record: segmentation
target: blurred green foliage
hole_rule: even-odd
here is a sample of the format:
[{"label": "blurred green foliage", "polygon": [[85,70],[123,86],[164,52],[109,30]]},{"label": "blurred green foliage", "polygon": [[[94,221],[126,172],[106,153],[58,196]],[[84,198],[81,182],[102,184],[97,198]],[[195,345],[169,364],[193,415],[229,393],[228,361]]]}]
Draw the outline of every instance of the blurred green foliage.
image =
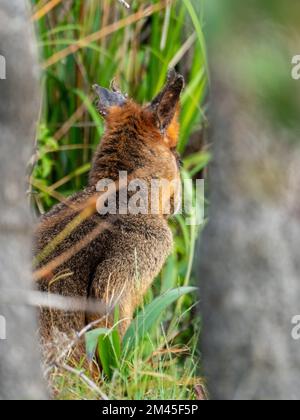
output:
[{"label": "blurred green foliage", "polygon": [[[230,85],[234,82],[234,87],[240,95],[241,107],[245,104],[251,104],[261,118],[275,130],[284,128],[293,132],[296,141],[300,128],[300,83],[292,78],[292,58],[300,52],[299,32],[300,3],[289,0],[285,1],[277,0],[242,2],[235,0],[224,2],[217,0],[205,0],[206,32],[211,56],[219,57],[224,56],[222,72]],[[226,43],[219,44],[222,39],[226,39]],[[287,136],[282,136],[282,140],[286,142]]]}]

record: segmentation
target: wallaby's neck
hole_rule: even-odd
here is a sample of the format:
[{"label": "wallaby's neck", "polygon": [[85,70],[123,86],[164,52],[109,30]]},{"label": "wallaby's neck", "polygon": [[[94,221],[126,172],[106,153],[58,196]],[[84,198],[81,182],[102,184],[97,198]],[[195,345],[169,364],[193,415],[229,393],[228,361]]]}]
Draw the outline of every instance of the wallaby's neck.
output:
[{"label": "wallaby's neck", "polygon": [[144,146],[142,141],[132,136],[132,133],[127,132],[123,133],[106,133],[103,138],[101,143],[98,147],[93,159],[92,166],[89,176],[89,186],[96,186],[99,181],[105,179],[109,179],[116,182],[119,178],[119,173],[126,171],[128,176],[131,176],[137,169],[144,167],[144,163],[143,150]]}]

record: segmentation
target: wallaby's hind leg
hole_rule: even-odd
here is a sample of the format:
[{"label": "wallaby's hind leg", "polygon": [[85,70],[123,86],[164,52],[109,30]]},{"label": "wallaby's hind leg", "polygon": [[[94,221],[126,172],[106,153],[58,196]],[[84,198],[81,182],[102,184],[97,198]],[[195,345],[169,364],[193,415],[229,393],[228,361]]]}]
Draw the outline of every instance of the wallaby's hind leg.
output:
[{"label": "wallaby's hind leg", "polygon": [[99,320],[98,327],[112,328],[116,322],[115,318],[116,308],[118,311],[118,328],[122,337],[124,335],[132,319],[136,303],[134,297],[133,283],[135,282],[133,270],[128,261],[124,261],[115,259],[108,259],[98,266],[90,290],[90,298],[100,300],[106,307],[106,315],[100,318],[99,315],[93,314],[87,315],[87,322],[89,323]]},{"label": "wallaby's hind leg", "polygon": [[[98,325],[112,327],[114,323],[114,308],[118,307],[119,311],[119,330],[123,336],[131,322],[135,310],[142,301],[145,294],[160,271],[172,248],[172,236],[170,230],[165,222],[153,225],[148,223],[143,226],[145,233],[136,232],[134,229],[140,229],[143,219],[138,223],[138,227],[132,225],[132,230],[128,233],[121,228],[117,236],[111,236],[107,241],[106,254],[103,261],[98,267],[95,273],[90,289],[90,297],[101,300],[108,306],[108,310],[107,317],[101,321]],[[89,322],[96,320],[95,316],[87,318]]]}]

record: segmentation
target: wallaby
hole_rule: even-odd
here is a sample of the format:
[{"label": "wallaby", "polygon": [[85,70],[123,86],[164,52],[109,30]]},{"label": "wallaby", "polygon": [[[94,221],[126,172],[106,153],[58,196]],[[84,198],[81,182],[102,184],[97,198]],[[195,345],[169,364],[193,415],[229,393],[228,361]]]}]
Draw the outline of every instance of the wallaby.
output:
[{"label": "wallaby", "polygon": [[[126,96],[113,84],[110,91],[95,85],[94,90],[99,97],[98,108],[105,121],[105,132],[94,158],[87,188],[57,205],[49,212],[42,216],[35,235],[35,266],[39,290],[69,297],[79,297],[96,299],[105,303],[108,307],[117,306],[119,311],[119,324],[120,332],[123,336],[131,321],[135,310],[155,278],[159,273],[172,249],[173,239],[167,220],[170,215],[164,208],[164,200],[169,197],[162,197],[158,212],[143,214],[123,214],[118,206],[115,214],[99,214],[97,200],[102,195],[96,190],[100,180],[109,179],[118,184],[118,197],[124,188],[119,174],[126,172],[129,179],[138,179],[144,181],[150,188],[151,181],[163,179],[175,182],[169,192],[173,207],[181,195],[179,158],[176,149],[179,133],[179,124],[178,120],[180,95],[184,86],[184,78],[173,70],[169,70],[167,83],[160,93],[147,106],[140,106]],[[70,336],[81,330],[89,323],[99,318],[98,314],[89,314],[85,311],[67,312],[41,309],[40,319],[41,333],[43,342],[51,342],[55,330]],[[99,325],[111,327],[114,321],[113,311],[109,309]]]}]

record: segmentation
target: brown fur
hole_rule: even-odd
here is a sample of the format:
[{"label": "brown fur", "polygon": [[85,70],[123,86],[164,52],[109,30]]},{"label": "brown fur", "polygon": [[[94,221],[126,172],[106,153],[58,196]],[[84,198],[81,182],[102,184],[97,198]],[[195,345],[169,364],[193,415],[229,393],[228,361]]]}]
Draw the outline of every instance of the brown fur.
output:
[{"label": "brown fur", "polygon": [[[178,116],[179,109],[178,102],[183,83],[183,78],[172,72],[165,89],[151,106],[143,107],[128,99],[122,106],[102,106],[101,110],[106,119],[106,130],[100,145],[95,154],[87,188],[71,197],[64,203],[59,204],[41,218],[35,237],[35,254],[39,262],[36,267],[40,269],[67,252],[72,251],[80,241],[91,236],[96,227],[108,223],[105,229],[74,254],[70,253],[68,259],[50,271],[42,274],[38,280],[40,290],[71,297],[97,298],[108,304],[117,302],[120,312],[120,330],[123,335],[133,317],[134,311],[159,272],[172,249],[172,235],[163,211],[157,215],[129,215],[101,216],[96,211],[94,198],[98,196],[96,185],[99,180],[106,178],[118,181],[119,171],[127,171],[129,177],[138,178],[150,183],[152,178],[158,178],[170,180],[180,179],[176,153],[173,152],[177,144],[179,131]],[[86,324],[96,319],[100,315],[88,315],[84,312],[65,312],[42,309],[40,319],[43,342],[51,342],[55,330],[70,336],[76,331],[82,330]],[[57,243],[53,249],[43,254],[47,246],[88,206],[92,209],[82,222]],[[113,315],[109,313],[100,325],[111,326],[113,322]],[[159,103],[163,101],[163,111],[159,115]],[[168,109],[168,98],[170,98],[170,109]],[[180,192],[173,190],[173,196]]]}]

